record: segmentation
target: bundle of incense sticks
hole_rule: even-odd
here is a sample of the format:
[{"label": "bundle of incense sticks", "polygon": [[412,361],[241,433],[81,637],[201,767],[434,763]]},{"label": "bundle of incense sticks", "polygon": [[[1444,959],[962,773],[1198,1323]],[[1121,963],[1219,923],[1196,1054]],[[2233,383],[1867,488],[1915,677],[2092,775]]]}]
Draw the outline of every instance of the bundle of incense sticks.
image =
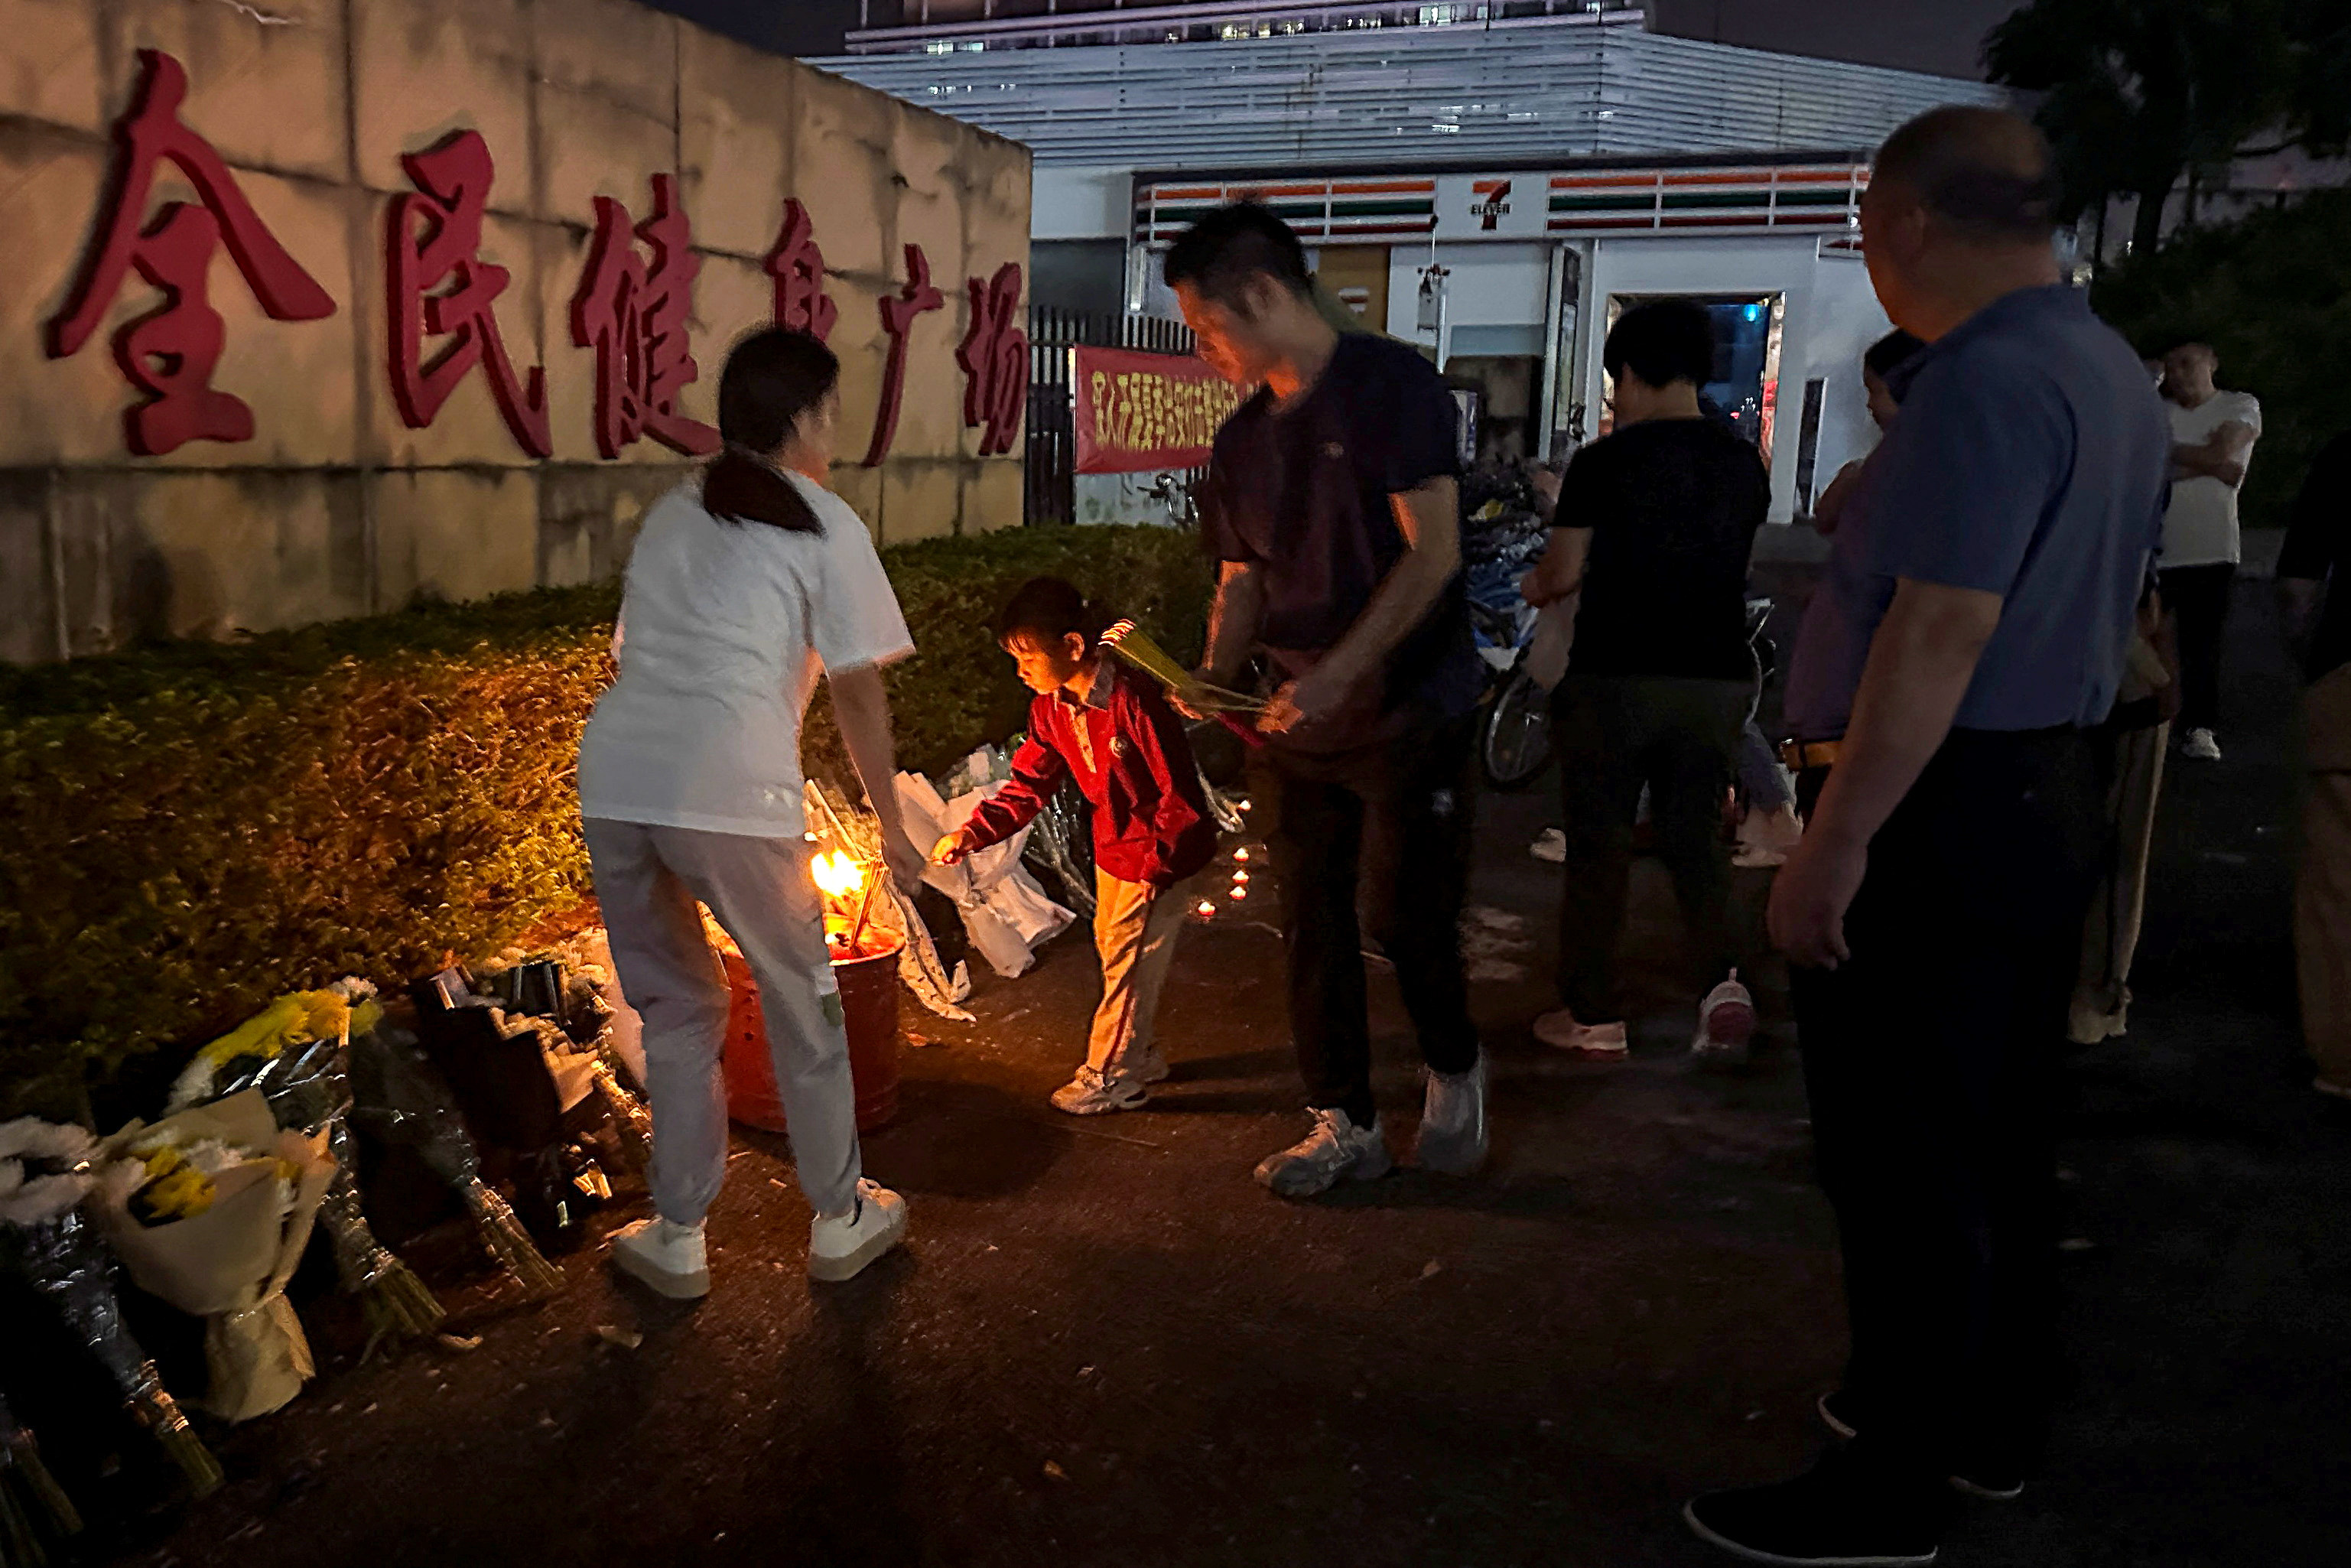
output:
[{"label": "bundle of incense sticks", "polygon": [[1200,681],[1180,665],[1131,620],[1121,620],[1103,631],[1101,644],[1161,683],[1174,695],[1194,711],[1210,716],[1253,747],[1264,744],[1257,730],[1232,716],[1238,714],[1255,715],[1262,710],[1262,704],[1248,695]]},{"label": "bundle of incense sticks", "polygon": [[1178,664],[1131,620],[1121,620],[1103,631],[1101,643],[1137,668],[1153,676],[1176,695],[1200,712],[1257,713],[1263,704],[1246,695],[1202,682]]}]

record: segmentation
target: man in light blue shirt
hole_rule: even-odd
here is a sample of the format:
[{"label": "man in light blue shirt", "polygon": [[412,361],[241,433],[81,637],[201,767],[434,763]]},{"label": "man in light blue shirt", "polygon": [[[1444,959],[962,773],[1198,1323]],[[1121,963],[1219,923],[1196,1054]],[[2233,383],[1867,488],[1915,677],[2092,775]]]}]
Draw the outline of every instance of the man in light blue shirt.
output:
[{"label": "man in light blue shirt", "polygon": [[1868,269],[1889,318],[1928,345],[1888,376],[1902,407],[1863,487],[1865,570],[1848,575],[1856,625],[1870,628],[1844,736],[1804,839],[1778,875],[1769,908],[1772,936],[1791,958],[1821,1180],[1838,1218],[1853,1344],[1844,1386],[1822,1398],[1824,1421],[1848,1442],[1796,1480],[1701,1496],[1685,1512],[1697,1533],[1754,1562],[1890,1564],[1931,1563],[1958,1490],[2013,1496],[2035,1456],[2050,1398],[2054,1352],[2053,1069],[2062,1042],[2102,823],[2086,727],[2105,718],[2117,690],[2168,486],[2170,433],[2137,356],[2060,278],[2050,242],[2053,188],[2045,145],[2026,122],[1998,110],[1949,107],[1910,121],[1881,148],[1861,215]]}]

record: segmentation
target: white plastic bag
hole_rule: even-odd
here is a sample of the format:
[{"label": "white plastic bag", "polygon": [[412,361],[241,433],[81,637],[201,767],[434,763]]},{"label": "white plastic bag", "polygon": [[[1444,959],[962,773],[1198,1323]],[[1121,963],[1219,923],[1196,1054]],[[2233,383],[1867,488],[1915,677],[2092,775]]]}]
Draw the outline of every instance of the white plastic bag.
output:
[{"label": "white plastic bag", "polygon": [[[1033,947],[1061,932],[1075,919],[1071,912],[1051,901],[1019,862],[1029,829],[951,867],[929,866],[924,881],[956,902],[973,946],[1002,977],[1017,977],[1034,964]],[[918,842],[933,841],[960,828],[983,802],[1004,786],[998,781],[943,802],[926,778],[901,772],[895,783],[909,833]]]}]

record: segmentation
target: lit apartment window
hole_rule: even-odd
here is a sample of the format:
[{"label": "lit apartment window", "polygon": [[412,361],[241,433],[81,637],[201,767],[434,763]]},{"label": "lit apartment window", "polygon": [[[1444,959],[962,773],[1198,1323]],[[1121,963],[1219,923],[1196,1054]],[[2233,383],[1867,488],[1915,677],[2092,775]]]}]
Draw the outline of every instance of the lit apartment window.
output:
[{"label": "lit apartment window", "polygon": [[946,55],[955,51],[955,44],[950,40],[931,40],[925,43],[924,49],[927,55]]}]

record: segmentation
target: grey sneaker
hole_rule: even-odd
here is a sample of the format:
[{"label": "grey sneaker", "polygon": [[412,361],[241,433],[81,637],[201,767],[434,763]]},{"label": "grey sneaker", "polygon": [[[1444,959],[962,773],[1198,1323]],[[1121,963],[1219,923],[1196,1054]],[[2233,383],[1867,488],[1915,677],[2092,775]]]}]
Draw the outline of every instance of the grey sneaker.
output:
[{"label": "grey sneaker", "polygon": [[1699,1026],[1691,1047],[1693,1057],[1704,1065],[1736,1066],[1748,1061],[1757,1021],[1753,999],[1747,988],[1739,982],[1735,967],[1727,980],[1714,988],[1701,1002]]},{"label": "grey sneaker", "polygon": [[1457,1075],[1426,1071],[1424,1112],[1418,1134],[1416,1164],[1425,1170],[1450,1176],[1471,1176],[1482,1166],[1489,1149],[1487,1108],[1488,1068],[1483,1051],[1472,1068]]},{"label": "grey sneaker", "polygon": [[2191,759],[2215,761],[2221,760],[2221,752],[2213,731],[2208,727],[2197,727],[2189,730],[2181,747],[2182,755]]},{"label": "grey sneaker", "polygon": [[1089,1066],[1081,1066],[1072,1080],[1050,1097],[1054,1108],[1073,1115],[1098,1114],[1137,1107],[1148,1101],[1148,1091],[1137,1077],[1120,1071],[1104,1072]]},{"label": "grey sneaker", "polygon": [[1368,1180],[1387,1175],[1393,1164],[1376,1117],[1368,1127],[1358,1127],[1343,1109],[1315,1109],[1316,1127],[1304,1140],[1263,1160],[1254,1172],[1259,1183],[1281,1197],[1299,1197],[1321,1194],[1342,1179]]},{"label": "grey sneaker", "polygon": [[684,1226],[656,1218],[635,1222],[611,1234],[610,1258],[614,1267],[658,1293],[673,1299],[694,1300],[706,1295],[710,1288],[704,1228],[701,1225]]},{"label": "grey sneaker", "polygon": [[1153,1045],[1134,1055],[1132,1061],[1123,1070],[1124,1076],[1139,1083],[1149,1084],[1165,1081],[1171,1075],[1170,1064],[1156,1046]]}]

